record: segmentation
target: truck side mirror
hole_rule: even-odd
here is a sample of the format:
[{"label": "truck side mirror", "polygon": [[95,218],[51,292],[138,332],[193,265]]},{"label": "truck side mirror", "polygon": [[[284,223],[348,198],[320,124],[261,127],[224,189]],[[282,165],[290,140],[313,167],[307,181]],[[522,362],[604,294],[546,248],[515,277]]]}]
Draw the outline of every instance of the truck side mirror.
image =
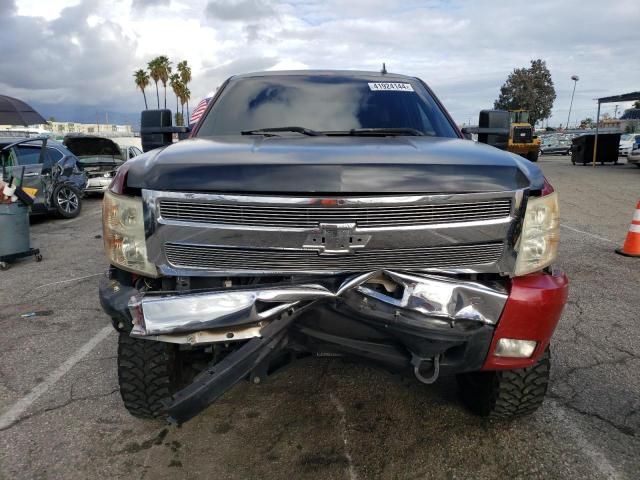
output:
[{"label": "truck side mirror", "polygon": [[187,138],[191,128],[186,127],[172,126],[172,117],[170,109],[160,109],[158,110],[146,110],[141,112],[141,136],[142,150],[145,152],[171,144],[173,140],[173,133],[177,134],[180,140]]},{"label": "truck side mirror", "polygon": [[508,111],[498,110],[482,110],[479,115],[478,142],[485,143],[506,151],[508,144],[510,125],[510,115]]},{"label": "truck side mirror", "polygon": [[145,110],[141,112],[141,138],[142,148],[144,152],[165,146],[172,143],[172,124],[171,111],[167,109],[161,109],[159,110]]}]

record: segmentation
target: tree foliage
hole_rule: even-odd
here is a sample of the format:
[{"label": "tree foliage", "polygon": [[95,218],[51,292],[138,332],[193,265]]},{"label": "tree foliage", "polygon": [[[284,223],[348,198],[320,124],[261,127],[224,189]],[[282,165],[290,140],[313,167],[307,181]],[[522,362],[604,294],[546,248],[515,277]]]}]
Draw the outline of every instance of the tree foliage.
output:
[{"label": "tree foliage", "polygon": [[591,117],[588,117],[580,121],[580,128],[592,128],[595,124],[595,123]]},{"label": "tree foliage", "polygon": [[530,121],[532,125],[551,116],[551,111],[556,95],[551,75],[544,61],[540,59],[532,60],[530,68],[517,68],[510,74],[500,90],[499,98],[494,102],[494,109],[515,110],[521,109],[530,111]]},{"label": "tree foliage", "polygon": [[150,78],[148,73],[144,69],[140,69],[135,71],[133,76],[134,76],[136,86],[140,89],[143,95],[145,105],[145,109],[148,109],[147,101],[145,92],[145,88],[149,86],[150,82]]},{"label": "tree foliage", "polygon": [[190,99],[190,90],[186,87],[192,78],[191,68],[186,61],[182,61],[177,64],[177,73],[172,73],[172,63],[167,56],[162,55],[152,59],[147,65],[148,71],[144,69],[137,70],[134,74],[136,85],[142,92],[145,100],[145,108],[148,108],[145,93],[145,88],[150,85],[151,81],[155,83],[157,106],[160,109],[160,100],[159,95],[158,82],[162,83],[164,90],[164,108],[166,108],[166,88],[169,83],[176,97],[176,113],[182,105],[180,116],[176,115],[176,122],[179,118],[181,123],[185,119],[184,114],[184,104],[187,103],[187,119],[188,117],[188,103]]}]

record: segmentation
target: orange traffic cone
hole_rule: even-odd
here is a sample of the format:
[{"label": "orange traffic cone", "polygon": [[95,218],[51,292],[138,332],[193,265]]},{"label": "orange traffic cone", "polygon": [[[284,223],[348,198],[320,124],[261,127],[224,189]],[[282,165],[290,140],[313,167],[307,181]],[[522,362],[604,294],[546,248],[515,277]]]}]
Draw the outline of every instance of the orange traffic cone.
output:
[{"label": "orange traffic cone", "polygon": [[628,233],[622,248],[616,249],[616,253],[626,256],[635,257],[640,257],[640,200],[636,207]]}]

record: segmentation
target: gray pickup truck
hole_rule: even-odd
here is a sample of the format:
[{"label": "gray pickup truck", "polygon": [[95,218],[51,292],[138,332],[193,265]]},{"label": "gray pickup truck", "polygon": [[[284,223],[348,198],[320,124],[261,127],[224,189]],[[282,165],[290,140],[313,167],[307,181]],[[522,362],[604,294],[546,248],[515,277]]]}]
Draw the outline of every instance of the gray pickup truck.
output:
[{"label": "gray pickup truck", "polygon": [[457,375],[462,401],[473,411],[483,416],[512,417],[533,412],[543,401],[549,378],[551,338],[567,298],[568,278],[553,266],[558,251],[559,225],[557,194],[534,163],[494,147],[466,140],[431,90],[420,79],[383,72],[305,71],[246,74],[231,78],[222,85],[188,139],[173,144],[165,112],[143,112],[143,146],[162,146],[123,164],[104,196],[103,217],[105,249],[111,265],[100,285],[100,300],[119,334],[118,369],[121,394],[127,410],[139,417],[167,416],[178,424],[191,419],[242,379],[260,383],[284,365],[306,356],[346,356],[431,384],[441,375]]}]

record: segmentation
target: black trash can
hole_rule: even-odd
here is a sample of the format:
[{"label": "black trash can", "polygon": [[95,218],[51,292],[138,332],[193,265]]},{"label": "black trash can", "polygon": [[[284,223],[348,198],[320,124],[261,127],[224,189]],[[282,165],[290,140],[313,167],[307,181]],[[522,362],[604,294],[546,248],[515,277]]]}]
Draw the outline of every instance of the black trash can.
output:
[{"label": "black trash can", "polygon": [[[602,164],[606,162],[611,163],[618,163],[618,150],[621,133],[609,134],[598,134],[597,156],[596,161]],[[573,164],[581,163],[584,165],[593,161],[593,155],[595,138],[595,134],[586,134],[574,138],[572,142],[571,153],[571,160]]]}]

